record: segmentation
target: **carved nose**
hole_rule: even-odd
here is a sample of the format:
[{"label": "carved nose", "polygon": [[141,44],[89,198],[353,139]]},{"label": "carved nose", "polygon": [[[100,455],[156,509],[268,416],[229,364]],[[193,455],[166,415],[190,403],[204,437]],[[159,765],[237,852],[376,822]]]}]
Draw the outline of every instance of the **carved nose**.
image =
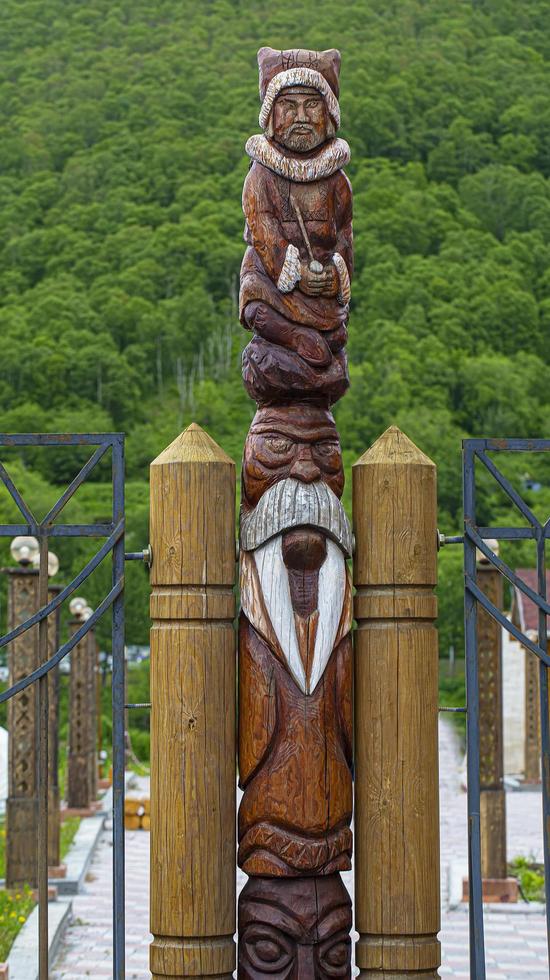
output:
[{"label": "carved nose", "polygon": [[295,973],[295,977],[300,980],[315,980],[316,975],[314,959],[314,945],[305,945],[297,944],[296,963],[297,969]]},{"label": "carved nose", "polygon": [[311,458],[311,456],[297,458],[289,472],[289,476],[299,480],[305,483],[311,483],[320,478],[321,472],[319,468]]}]

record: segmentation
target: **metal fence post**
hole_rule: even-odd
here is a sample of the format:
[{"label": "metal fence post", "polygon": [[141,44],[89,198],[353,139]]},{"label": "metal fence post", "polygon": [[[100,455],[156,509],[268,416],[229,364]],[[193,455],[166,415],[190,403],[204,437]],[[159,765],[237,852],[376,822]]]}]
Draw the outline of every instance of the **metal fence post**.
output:
[{"label": "metal fence post", "polygon": [[354,562],[356,636],[355,641],[355,912],[359,940],[355,949],[360,976],[438,977],[440,946],[437,936],[440,926],[439,796],[438,779],[438,658],[435,587],[437,574],[436,520],[436,467],[398,428],[391,426],[353,467],[353,511],[356,546]]},{"label": "metal fence post", "polygon": [[152,551],[151,586],[151,870],[151,928],[150,967],[153,978],[214,977],[229,980],[236,963],[234,946],[236,889],[235,820],[236,805],[235,718],[236,679],[234,618],[235,546],[235,464],[198,425],[191,425],[151,465],[150,539]]}]

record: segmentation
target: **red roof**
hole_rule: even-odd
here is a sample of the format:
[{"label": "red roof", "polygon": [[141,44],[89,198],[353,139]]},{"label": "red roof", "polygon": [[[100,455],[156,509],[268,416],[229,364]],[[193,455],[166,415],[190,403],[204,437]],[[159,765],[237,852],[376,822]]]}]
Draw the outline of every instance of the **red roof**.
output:
[{"label": "red roof", "polygon": [[[513,620],[521,629],[525,633],[538,630],[538,606],[531,600],[518,588],[514,588],[514,599]],[[521,568],[515,570],[515,574],[534,591],[538,593],[538,579],[537,570],[532,568]],[[546,571],[546,591],[548,596],[550,596],[550,571]]]}]

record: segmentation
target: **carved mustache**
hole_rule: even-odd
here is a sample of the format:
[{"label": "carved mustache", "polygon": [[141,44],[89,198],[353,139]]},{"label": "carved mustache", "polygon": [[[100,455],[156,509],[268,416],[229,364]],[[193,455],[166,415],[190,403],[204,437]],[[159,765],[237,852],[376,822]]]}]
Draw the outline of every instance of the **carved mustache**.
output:
[{"label": "carved mustache", "polygon": [[241,516],[240,543],[244,551],[253,550],[280,533],[291,528],[307,526],[321,529],[341,547],[347,557],[351,557],[353,549],[353,537],[351,527],[341,502],[326,483],[319,481],[307,484],[289,477],[278,482],[267,490],[253,510]]}]

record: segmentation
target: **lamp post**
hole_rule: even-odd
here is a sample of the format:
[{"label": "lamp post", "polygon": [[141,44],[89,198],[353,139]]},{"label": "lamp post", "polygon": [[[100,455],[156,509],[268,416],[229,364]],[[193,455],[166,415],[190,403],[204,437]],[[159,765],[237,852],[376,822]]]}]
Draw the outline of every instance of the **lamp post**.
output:
[{"label": "lamp post", "polygon": [[[38,789],[37,766],[37,746],[38,720],[36,684],[8,700],[8,725],[9,739],[8,762],[8,794],[6,818],[6,886],[12,889],[26,882],[33,887],[37,886]],[[21,536],[13,539],[10,550],[18,566],[3,569],[8,576],[8,630],[10,631],[33,615],[38,607],[38,573],[32,566],[33,557],[39,553],[37,538]],[[20,635],[8,645],[9,687],[38,667],[38,628],[33,627]]]},{"label": "lamp post", "polygon": [[[69,747],[67,793],[67,804],[70,809],[88,810],[96,796],[96,748],[95,637],[90,630],[71,651],[70,693],[69,704]],[[94,612],[83,597],[74,597],[68,606],[73,617],[70,624],[73,636]]]}]

